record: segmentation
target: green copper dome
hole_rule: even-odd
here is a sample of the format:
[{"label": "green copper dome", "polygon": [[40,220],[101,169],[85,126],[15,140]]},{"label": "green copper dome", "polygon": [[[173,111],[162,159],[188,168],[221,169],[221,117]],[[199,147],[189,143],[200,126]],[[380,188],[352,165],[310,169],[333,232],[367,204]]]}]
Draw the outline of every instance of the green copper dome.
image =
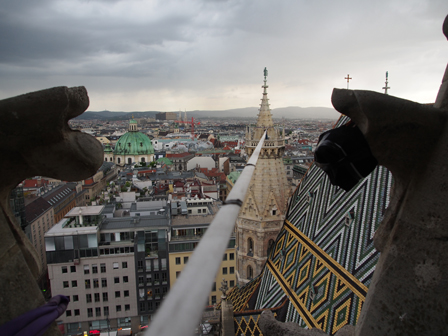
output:
[{"label": "green copper dome", "polygon": [[130,131],[121,136],[116,144],[114,151],[114,155],[145,155],[154,154],[154,150],[151,141],[147,136],[140,132],[136,131]]}]

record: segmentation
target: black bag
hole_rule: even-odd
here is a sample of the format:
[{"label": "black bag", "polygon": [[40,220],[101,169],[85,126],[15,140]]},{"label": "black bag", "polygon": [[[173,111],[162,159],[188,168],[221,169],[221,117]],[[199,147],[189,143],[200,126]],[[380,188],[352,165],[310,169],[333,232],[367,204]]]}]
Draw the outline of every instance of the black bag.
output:
[{"label": "black bag", "polygon": [[373,156],[368,144],[359,128],[354,123],[350,122],[342,126],[325,132],[320,135],[317,147],[314,154],[315,164],[323,170],[328,176],[332,184],[340,187],[346,191],[351,189],[363,178],[373,171],[378,164],[377,160]]}]

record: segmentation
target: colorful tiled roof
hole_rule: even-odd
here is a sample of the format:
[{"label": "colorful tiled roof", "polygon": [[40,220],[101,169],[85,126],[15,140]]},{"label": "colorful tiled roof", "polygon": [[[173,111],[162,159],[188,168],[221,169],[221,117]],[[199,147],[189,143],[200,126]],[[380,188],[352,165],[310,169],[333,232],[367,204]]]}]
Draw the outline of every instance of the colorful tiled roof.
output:
[{"label": "colorful tiled roof", "polygon": [[[258,287],[260,283],[261,278],[261,274],[255,278],[243,287],[233,287],[231,291],[228,293],[227,298],[231,300],[232,302],[234,312],[240,312],[244,310],[249,307],[248,304],[251,297]],[[219,302],[216,309],[220,309],[221,305],[221,302]]]},{"label": "colorful tiled roof", "polygon": [[[312,165],[293,194],[284,225],[277,238],[263,272],[256,301],[255,309],[271,308],[279,306],[286,294],[290,299],[286,319],[307,328],[318,328],[331,335],[347,324],[356,325],[363,304],[380,254],[373,246],[373,236],[381,221],[389,201],[389,193],[392,182],[392,175],[383,167],[378,167],[369,175],[348,192],[332,185],[323,171],[316,166]],[[348,122],[348,117],[343,117],[338,121],[338,125]]]}]

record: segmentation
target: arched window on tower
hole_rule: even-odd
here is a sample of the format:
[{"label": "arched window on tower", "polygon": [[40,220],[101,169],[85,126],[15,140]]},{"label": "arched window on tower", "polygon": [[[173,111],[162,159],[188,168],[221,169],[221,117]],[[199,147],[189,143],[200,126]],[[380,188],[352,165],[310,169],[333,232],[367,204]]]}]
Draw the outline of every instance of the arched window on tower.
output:
[{"label": "arched window on tower", "polygon": [[119,158],[117,158],[117,163],[120,164],[121,163],[121,159]]},{"label": "arched window on tower", "polygon": [[248,253],[246,253],[250,256],[253,256],[254,244],[253,240],[252,238],[248,238],[247,243],[247,249]]},{"label": "arched window on tower", "polygon": [[251,265],[248,265],[247,268],[247,277],[248,279],[252,279],[253,277],[253,269]]},{"label": "arched window on tower", "polygon": [[132,164],[132,159],[130,158],[128,158],[128,164]]},{"label": "arched window on tower", "polygon": [[141,159],[142,164],[143,163],[145,162],[145,158],[143,156]]},{"label": "arched window on tower", "polygon": [[107,161],[107,157],[106,156],[105,161]]}]

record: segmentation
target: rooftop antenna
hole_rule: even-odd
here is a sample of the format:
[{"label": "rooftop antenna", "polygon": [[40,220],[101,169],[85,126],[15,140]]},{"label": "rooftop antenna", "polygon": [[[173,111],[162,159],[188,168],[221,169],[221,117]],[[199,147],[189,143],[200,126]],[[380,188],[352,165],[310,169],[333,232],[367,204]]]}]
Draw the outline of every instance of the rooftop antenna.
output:
[{"label": "rooftop antenna", "polygon": [[381,88],[385,90],[385,92],[383,93],[388,94],[388,89],[390,89],[390,87],[388,87],[388,71],[386,71],[386,76],[385,87]]},{"label": "rooftop antenna", "polygon": [[347,89],[349,89],[349,80],[353,79],[349,76],[349,75],[348,73],[347,77],[343,78],[347,80]]}]

